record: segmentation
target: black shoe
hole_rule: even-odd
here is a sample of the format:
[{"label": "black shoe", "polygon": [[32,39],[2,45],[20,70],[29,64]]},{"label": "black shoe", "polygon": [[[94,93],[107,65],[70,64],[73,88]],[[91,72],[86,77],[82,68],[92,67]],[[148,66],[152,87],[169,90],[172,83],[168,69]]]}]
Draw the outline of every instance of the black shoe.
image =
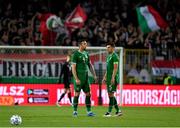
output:
[{"label": "black shoe", "polygon": [[107,112],[102,116],[107,117],[111,117],[112,116],[110,112]]},{"label": "black shoe", "polygon": [[114,116],[122,116],[122,112],[120,111],[121,112],[116,112]]}]

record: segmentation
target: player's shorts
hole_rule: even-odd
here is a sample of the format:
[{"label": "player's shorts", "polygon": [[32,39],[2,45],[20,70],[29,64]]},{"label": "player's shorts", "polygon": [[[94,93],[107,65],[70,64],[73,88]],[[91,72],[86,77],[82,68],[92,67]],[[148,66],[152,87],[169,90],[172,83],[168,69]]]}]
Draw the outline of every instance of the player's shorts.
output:
[{"label": "player's shorts", "polygon": [[106,85],[108,93],[116,92],[117,88],[117,81],[115,81],[115,84],[111,84],[111,81],[107,81]]},{"label": "player's shorts", "polygon": [[70,83],[69,82],[65,82],[64,84],[64,88],[67,89],[71,88],[70,87]]},{"label": "player's shorts", "polygon": [[84,74],[85,73],[77,73],[78,75],[78,77],[80,81],[80,85],[77,85],[75,79],[74,80],[74,88],[75,92],[80,92],[81,90],[82,89],[85,93],[90,92],[90,86],[88,78],[88,73]]}]

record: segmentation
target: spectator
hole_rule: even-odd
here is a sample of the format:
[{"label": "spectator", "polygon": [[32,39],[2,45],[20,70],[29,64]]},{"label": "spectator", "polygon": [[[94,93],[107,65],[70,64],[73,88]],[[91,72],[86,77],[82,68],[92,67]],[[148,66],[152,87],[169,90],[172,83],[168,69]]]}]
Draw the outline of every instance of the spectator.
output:
[{"label": "spectator", "polygon": [[147,69],[146,68],[142,68],[139,74],[140,82],[141,83],[146,83],[144,84],[148,83],[151,83],[151,77]]},{"label": "spectator", "polygon": [[[172,58],[172,56],[179,57],[179,48],[178,43],[179,39],[178,34],[179,28],[180,16],[178,8],[179,3],[175,0],[171,1],[171,4],[167,1],[158,1],[157,3],[154,1],[147,1],[152,5],[156,7],[162,14],[169,23],[169,28],[165,31],[159,31],[150,33],[143,36],[136,23],[135,12],[133,8],[137,3],[136,1],[126,2],[112,1],[107,0],[103,1],[97,1],[99,2],[91,1],[92,2],[86,1],[81,3],[85,9],[88,15],[88,19],[84,27],[74,32],[67,37],[71,40],[76,40],[81,37],[89,39],[90,46],[103,46],[107,41],[111,41],[116,42],[116,46],[121,46],[127,48],[148,48],[153,50],[158,56],[162,56],[166,59]],[[25,1],[20,4],[25,6],[21,7],[23,8],[18,7],[21,5],[14,5],[15,1],[10,0],[7,2],[2,2],[0,14],[1,15],[0,24],[0,34],[1,32],[0,43],[2,45],[61,45],[65,46],[66,44],[62,43],[67,36],[63,35],[57,37],[56,33],[43,31],[45,33],[45,37],[41,35],[39,29],[39,22],[37,19],[41,20],[47,16],[52,14],[56,14],[64,19],[74,8],[78,3],[78,2],[61,1],[62,5],[58,9],[54,9],[53,6],[57,8],[57,2],[52,1],[52,5],[46,6],[46,2],[38,1]],[[70,46],[71,45],[76,46],[76,42],[72,43],[66,45]],[[44,28],[42,24],[40,24],[40,28]],[[37,15],[37,12],[42,12],[42,13]],[[28,42],[33,40],[33,43]]]},{"label": "spectator", "polygon": [[163,80],[164,85],[168,86],[169,85],[173,85],[174,82],[172,77],[166,73],[164,73]]},{"label": "spectator", "polygon": [[138,84],[140,81],[140,74],[141,66],[137,65],[135,68],[135,64],[134,66],[133,64],[130,70],[127,75],[127,82],[131,84]]}]

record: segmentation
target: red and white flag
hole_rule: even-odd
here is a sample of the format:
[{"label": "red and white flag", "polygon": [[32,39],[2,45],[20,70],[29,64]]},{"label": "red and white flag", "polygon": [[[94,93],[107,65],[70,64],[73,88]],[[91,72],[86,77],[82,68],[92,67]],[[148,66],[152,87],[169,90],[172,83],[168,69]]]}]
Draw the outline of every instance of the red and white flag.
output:
[{"label": "red and white flag", "polygon": [[67,18],[65,21],[65,23],[66,27],[72,30],[73,29],[75,29],[83,27],[84,24],[87,18],[86,12],[85,11],[80,5],[79,3],[78,5],[73,11]]}]

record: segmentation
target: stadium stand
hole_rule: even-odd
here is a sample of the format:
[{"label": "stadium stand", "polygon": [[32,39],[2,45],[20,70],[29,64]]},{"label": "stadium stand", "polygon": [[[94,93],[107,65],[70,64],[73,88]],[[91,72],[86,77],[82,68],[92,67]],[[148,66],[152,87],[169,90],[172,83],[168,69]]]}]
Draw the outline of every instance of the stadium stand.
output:
[{"label": "stadium stand", "polygon": [[[84,0],[73,1],[67,0],[56,1],[32,0],[25,0],[27,1],[20,0],[17,5],[16,1],[10,0],[1,0],[0,5],[0,45],[19,45],[34,46],[42,45],[41,34],[39,30],[40,21],[36,18],[37,13],[52,13],[58,15],[63,21],[68,16],[77,5],[79,2],[85,10],[88,16],[88,18],[85,24],[81,29],[77,29],[67,36],[58,37],[54,45],[61,46],[77,46],[77,42],[79,38],[83,37],[89,39],[89,46],[105,46],[105,43],[109,41],[114,41],[116,44],[116,46],[120,46],[129,49],[148,49],[153,51],[153,59],[155,60],[159,59],[168,60],[172,60],[176,59],[180,57],[180,21],[179,6],[180,2],[177,0],[166,1],[162,0],[149,0],[140,2],[137,0],[128,0],[130,1],[122,0],[111,0],[113,1],[105,0]],[[154,6],[161,14],[168,23],[169,27],[165,30],[161,30],[153,32],[147,34],[143,34],[140,30],[137,23],[137,18],[135,8],[143,4],[150,4]]]}]

